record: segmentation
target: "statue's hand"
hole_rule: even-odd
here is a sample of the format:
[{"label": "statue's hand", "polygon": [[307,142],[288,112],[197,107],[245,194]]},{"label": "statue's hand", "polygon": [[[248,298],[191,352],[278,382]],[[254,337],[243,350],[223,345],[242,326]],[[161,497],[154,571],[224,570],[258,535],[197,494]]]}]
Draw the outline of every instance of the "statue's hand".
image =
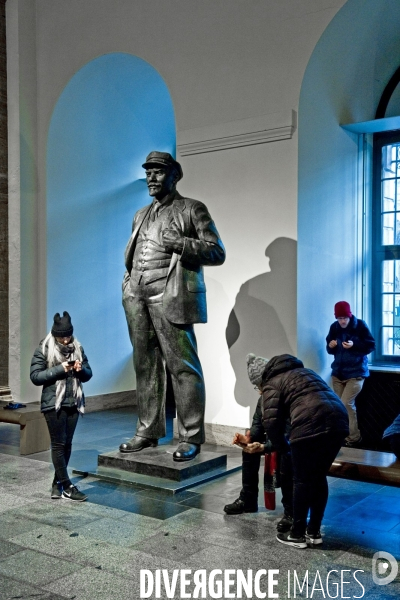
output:
[{"label": "statue's hand", "polygon": [[184,244],[184,238],[181,234],[177,229],[165,229],[163,232],[163,244],[167,250],[181,254],[183,250]]}]

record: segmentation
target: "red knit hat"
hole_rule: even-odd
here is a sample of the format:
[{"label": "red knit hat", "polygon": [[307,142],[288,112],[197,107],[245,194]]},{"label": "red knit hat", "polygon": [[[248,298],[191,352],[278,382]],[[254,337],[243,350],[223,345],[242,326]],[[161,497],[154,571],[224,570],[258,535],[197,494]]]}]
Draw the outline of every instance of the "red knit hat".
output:
[{"label": "red knit hat", "polygon": [[351,318],[352,316],[351,308],[349,303],[345,301],[340,301],[335,304],[334,308],[334,312],[335,318],[343,317],[347,318]]}]

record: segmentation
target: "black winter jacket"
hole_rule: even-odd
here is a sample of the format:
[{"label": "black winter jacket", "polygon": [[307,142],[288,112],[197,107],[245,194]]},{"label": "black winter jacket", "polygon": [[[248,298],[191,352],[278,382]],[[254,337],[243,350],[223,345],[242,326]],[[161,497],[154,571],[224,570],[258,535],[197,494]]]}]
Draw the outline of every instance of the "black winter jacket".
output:
[{"label": "black winter jacket", "polygon": [[[252,442],[259,442],[264,444],[264,453],[269,453],[275,450],[271,442],[267,437],[265,429],[263,425],[263,398],[261,394],[255,410],[253,415],[252,424],[250,430],[250,437]],[[290,433],[290,424],[288,419],[285,424],[284,432],[287,439]]]},{"label": "black winter jacket", "polygon": [[[330,327],[329,333],[326,339],[327,344],[326,348],[328,353],[334,356],[334,360],[331,365],[332,369],[332,375],[341,380],[360,377],[368,377],[369,375],[367,355],[375,350],[375,341],[366,323],[353,315],[350,319],[349,323],[346,328],[342,328],[336,320]],[[353,346],[346,350],[342,345],[342,341],[353,341]],[[338,343],[336,347],[330,349],[329,344],[332,340],[337,340]]]},{"label": "black winter jacket", "polygon": [[304,367],[303,362],[287,353],[273,358],[269,361],[265,369],[262,382],[263,396],[263,424],[268,436],[274,447],[283,451],[288,447],[284,436],[286,419],[291,423],[290,444],[330,433],[335,433],[343,435],[343,439],[349,434],[348,417],[346,409],[340,399],[324,381],[313,371]]},{"label": "black winter jacket", "polygon": [[264,444],[264,452],[270,452],[273,450],[271,442],[267,439],[265,430],[263,426],[262,419],[262,396],[259,397],[255,411],[253,415],[252,424],[250,430],[250,437],[252,442],[258,442]]},{"label": "black winter jacket", "polygon": [[77,376],[82,383],[90,380],[92,376],[92,371],[87,358],[81,346],[82,360],[82,370],[78,372],[74,371],[65,372],[63,366],[60,364],[50,368],[47,367],[47,360],[42,351],[42,342],[40,342],[34,353],[31,363],[30,372],[30,378],[33,384],[38,386],[43,385],[41,397],[41,411],[46,412],[55,408],[56,392],[56,381],[62,379],[67,379],[65,397],[61,404],[64,407],[70,407],[75,406],[75,400],[73,393],[72,378]]}]

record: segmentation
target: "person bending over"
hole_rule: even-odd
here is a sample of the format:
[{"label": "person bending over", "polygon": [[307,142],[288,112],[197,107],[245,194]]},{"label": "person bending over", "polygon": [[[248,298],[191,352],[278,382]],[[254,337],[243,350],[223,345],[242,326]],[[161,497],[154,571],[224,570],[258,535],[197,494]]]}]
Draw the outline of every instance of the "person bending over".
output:
[{"label": "person bending over", "polygon": [[[261,385],[262,375],[269,360],[250,353],[246,358],[249,379],[260,395],[253,417],[251,428],[247,430],[245,434],[236,433],[231,443],[242,446],[242,489],[238,498],[233,503],[225,505],[224,510],[227,515],[234,515],[258,511],[258,490],[260,462],[262,455],[273,451],[272,444],[267,438],[262,422],[262,408]],[[280,482],[282,493],[282,502],[284,509],[284,514],[277,526],[278,532],[284,532],[289,530],[293,522],[292,512],[292,492],[293,484],[290,452],[286,452],[280,456]]]},{"label": "person bending over", "polygon": [[[287,533],[277,533],[277,540],[281,543],[298,548],[305,548],[309,545],[318,545],[322,543],[320,529],[328,497],[327,475],[330,467],[339,451],[343,441],[349,432],[347,411],[339,398],[323,380],[313,371],[304,367],[303,363],[296,357],[285,354],[273,358],[268,362],[262,376],[263,423],[268,438],[276,450],[284,452],[290,447],[293,472],[293,525]],[[285,436],[286,420],[290,422],[289,442]]]}]

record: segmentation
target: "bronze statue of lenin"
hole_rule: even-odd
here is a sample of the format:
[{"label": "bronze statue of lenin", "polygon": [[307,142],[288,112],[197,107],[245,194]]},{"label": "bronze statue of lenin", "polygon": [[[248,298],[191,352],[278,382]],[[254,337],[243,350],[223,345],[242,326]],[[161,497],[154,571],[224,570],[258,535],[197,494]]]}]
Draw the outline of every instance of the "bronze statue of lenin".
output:
[{"label": "bronze statue of lenin", "polygon": [[225,250],[214,223],[205,205],[199,201],[183,197],[176,191],[176,185],[183,175],[181,166],[169,153],[154,151],[148,155],[144,164],[148,189],[153,202],[136,213],[133,223],[132,233],[125,251],[126,270],[123,281],[123,303],[134,353],[134,364],[137,381],[138,422],[135,436],[129,442],[121,444],[120,452],[135,452],[157,444],[166,433],[165,422],[166,370],[170,372],[176,406],[179,443],[173,455],[175,461],[192,460],[199,452],[204,439],[205,386],[194,331],[193,324],[207,322],[206,293],[202,266],[219,266],[225,261]]}]

